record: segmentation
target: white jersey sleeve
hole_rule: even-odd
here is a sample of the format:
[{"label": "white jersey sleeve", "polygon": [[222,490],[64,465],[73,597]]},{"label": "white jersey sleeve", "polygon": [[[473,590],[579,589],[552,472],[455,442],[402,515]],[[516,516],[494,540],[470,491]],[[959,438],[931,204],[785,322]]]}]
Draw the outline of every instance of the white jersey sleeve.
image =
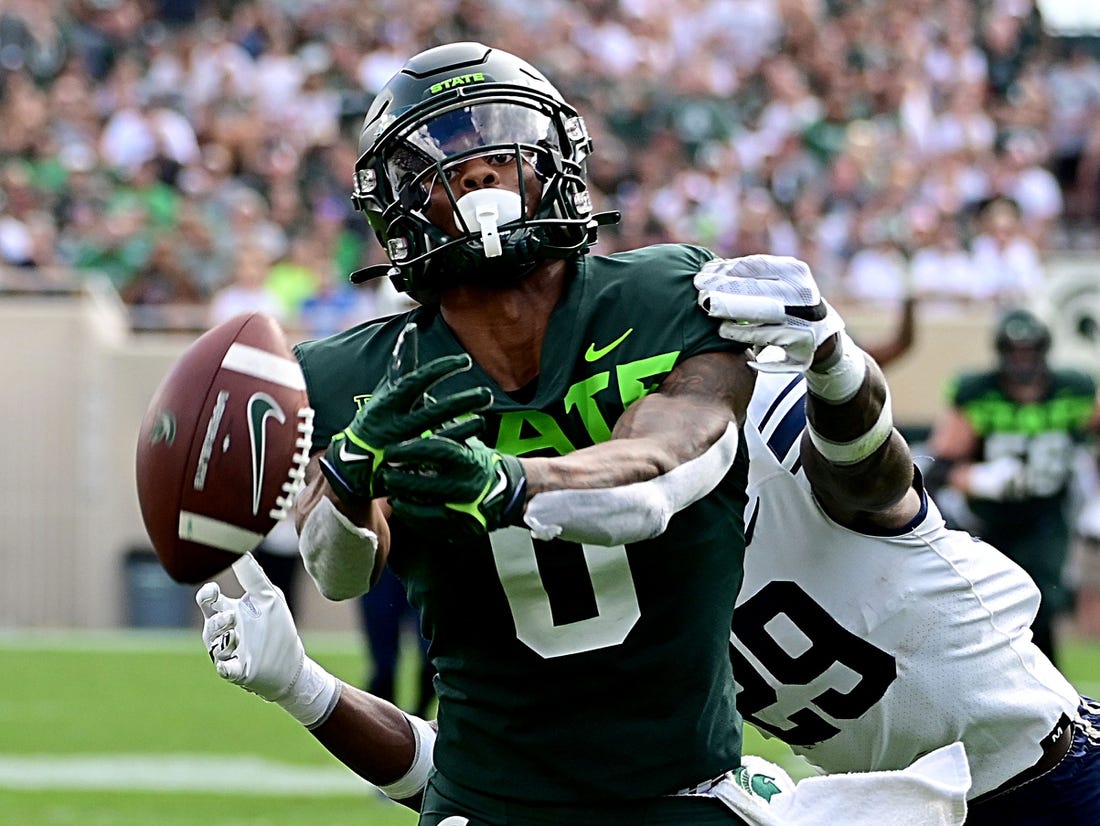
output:
[{"label": "white jersey sleeve", "polygon": [[1063,715],[1074,716],[1080,695],[1031,641],[1030,625],[1039,604],[1039,591],[1024,571],[993,547],[968,534],[947,529],[933,501],[924,494],[922,511],[908,526],[891,535],[864,535],[836,524],[818,506],[800,464],[799,443],[805,420],[802,377],[759,375],[744,434],[750,458],[745,575],[734,618],[730,649],[739,688],[738,707],[746,721],[779,738],[826,772],[895,770],[942,745],[963,740],[974,777],[971,798],[993,789],[1040,759],[1040,744]]}]

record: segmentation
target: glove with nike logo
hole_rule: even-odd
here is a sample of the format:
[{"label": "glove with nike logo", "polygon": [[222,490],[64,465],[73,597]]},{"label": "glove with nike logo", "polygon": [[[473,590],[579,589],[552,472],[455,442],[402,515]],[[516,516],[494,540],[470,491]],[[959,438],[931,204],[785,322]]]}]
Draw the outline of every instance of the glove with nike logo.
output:
[{"label": "glove with nike logo", "polygon": [[715,259],[706,263],[694,278],[699,304],[710,316],[723,319],[718,332],[724,338],[760,347],[773,346],[781,348],[784,354],[783,359],[755,361],[752,366],[764,372],[803,372],[810,366],[817,348],[829,337],[844,330],[844,320],[822,297],[808,265],[792,256],[751,255],[733,259]]},{"label": "glove with nike logo", "polygon": [[488,407],[492,401],[491,390],[481,387],[466,390],[437,401],[426,396],[431,387],[448,377],[470,368],[472,362],[467,354],[438,358],[401,375],[389,375],[383,379],[346,428],[334,436],[320,462],[321,470],[338,497],[347,504],[358,505],[386,493],[379,483],[379,472],[392,446],[432,431],[451,436],[465,436],[479,426],[479,416],[453,425],[454,420]]},{"label": "glove with nike logo", "polygon": [[433,435],[396,446],[388,450],[381,474],[395,514],[418,528],[437,528],[443,536],[463,535],[483,535],[502,527],[522,524],[526,495],[526,475],[519,459],[488,447],[475,437],[460,441],[438,435]]}]

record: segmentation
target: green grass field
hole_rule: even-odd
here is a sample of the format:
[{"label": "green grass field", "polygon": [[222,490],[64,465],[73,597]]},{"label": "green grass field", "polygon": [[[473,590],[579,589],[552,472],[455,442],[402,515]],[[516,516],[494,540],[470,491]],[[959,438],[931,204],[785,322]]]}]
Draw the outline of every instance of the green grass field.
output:
[{"label": "green grass field", "polygon": [[[218,680],[194,632],[50,633],[0,633],[0,782],[0,826],[316,826],[348,823],[386,826],[416,823],[415,815],[387,801],[330,757],[309,735],[280,710]],[[312,637],[306,634],[306,645],[317,660],[348,681],[360,681],[366,669],[359,639],[353,636]],[[1100,642],[1069,641],[1065,647],[1065,671],[1083,692],[1100,696]],[[806,770],[780,743],[764,740],[750,730],[746,734],[746,750],[781,763],[797,776]],[[407,668],[399,688],[399,700],[412,689]]]}]

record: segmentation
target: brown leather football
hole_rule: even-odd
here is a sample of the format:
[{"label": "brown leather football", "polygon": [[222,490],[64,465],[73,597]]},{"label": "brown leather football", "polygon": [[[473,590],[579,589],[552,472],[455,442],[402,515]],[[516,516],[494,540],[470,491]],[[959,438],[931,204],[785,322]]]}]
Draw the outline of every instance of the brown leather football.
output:
[{"label": "brown leather football", "polygon": [[136,456],[137,493],[145,526],[161,564],[176,582],[197,583],[219,574],[244,553],[252,550],[287,512],[303,479],[311,441],[313,411],[309,406],[303,375],[278,322],[268,314],[243,313],[207,331],[185,350],[155,392],[139,432]]}]

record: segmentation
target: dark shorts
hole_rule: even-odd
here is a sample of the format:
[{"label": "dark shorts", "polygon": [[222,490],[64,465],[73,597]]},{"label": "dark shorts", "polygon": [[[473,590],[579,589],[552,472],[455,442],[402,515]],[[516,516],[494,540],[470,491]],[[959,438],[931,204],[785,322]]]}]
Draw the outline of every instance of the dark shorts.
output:
[{"label": "dark shorts", "polygon": [[449,782],[437,771],[430,778],[421,809],[420,826],[437,826],[450,817],[445,826],[685,826],[744,826],[744,821],[715,799],[692,797],[660,797],[642,801],[626,801],[596,805],[574,806],[525,804],[481,794]]},{"label": "dark shorts", "polygon": [[1074,724],[1073,741],[1067,754],[1050,772],[987,801],[971,806],[966,822],[967,826],[1098,826],[1100,822],[1100,703],[1083,697]]}]

